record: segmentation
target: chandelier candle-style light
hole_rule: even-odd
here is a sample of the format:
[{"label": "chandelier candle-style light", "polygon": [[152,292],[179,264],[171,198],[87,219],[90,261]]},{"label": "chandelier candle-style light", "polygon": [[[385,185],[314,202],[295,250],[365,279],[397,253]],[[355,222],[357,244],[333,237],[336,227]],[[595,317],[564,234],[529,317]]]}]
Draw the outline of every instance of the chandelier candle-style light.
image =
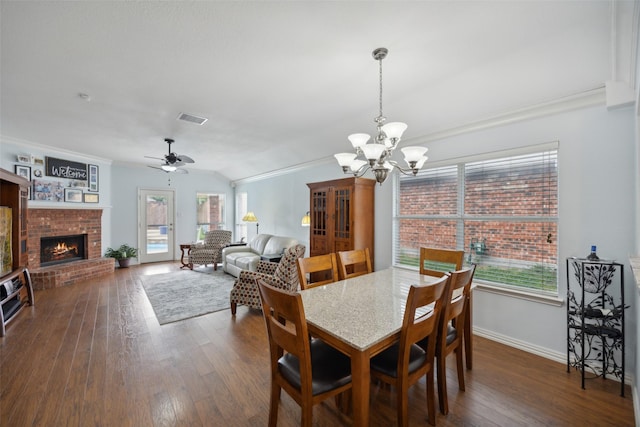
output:
[{"label": "chandelier candle-style light", "polygon": [[[425,154],[428,149],[424,147],[413,146],[401,148],[405,158],[408,168],[403,168],[390,158],[399,143],[403,133],[407,128],[407,124],[400,122],[385,123],[386,119],[382,112],[382,61],[389,51],[385,48],[378,48],[373,51],[373,58],[379,62],[379,114],[374,120],[377,125],[377,134],[369,144],[370,135],[363,133],[351,134],[348,138],[356,152],[352,153],[339,153],[334,155],[345,174],[352,174],[357,177],[363,176],[368,169],[372,170],[378,183],[382,184],[390,172],[395,168],[406,175],[416,175],[428,158]],[[361,155],[365,160],[357,158]]]}]

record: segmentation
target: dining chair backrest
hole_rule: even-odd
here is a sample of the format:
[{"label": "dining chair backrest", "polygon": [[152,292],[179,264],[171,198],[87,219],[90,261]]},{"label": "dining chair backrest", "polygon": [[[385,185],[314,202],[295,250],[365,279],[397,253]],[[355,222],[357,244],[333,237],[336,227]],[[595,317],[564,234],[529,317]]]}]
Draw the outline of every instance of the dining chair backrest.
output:
[{"label": "dining chair backrest", "polygon": [[[435,413],[434,362],[438,332],[441,319],[450,282],[450,277],[445,275],[433,283],[419,286],[411,286],[408,293],[399,342],[371,359],[371,374],[396,388],[398,426],[408,426],[408,388],[420,380],[426,375],[428,420],[430,424],[435,425]],[[417,342],[427,342],[432,343],[424,348]]]},{"label": "dining chair backrest", "polygon": [[302,426],[311,426],[313,405],[333,396],[337,396],[351,387],[350,359],[346,356],[318,339],[310,340],[301,295],[297,292],[289,292],[269,285],[262,279],[257,279],[256,283],[259,290],[269,343],[271,375],[271,384],[269,426],[276,426],[280,393],[283,388],[302,408]]},{"label": "dining chair backrest", "polygon": [[462,268],[464,255],[464,251],[420,247],[420,274],[429,275],[439,277],[452,270],[459,270]]},{"label": "dining chair backrest", "polygon": [[339,280],[337,259],[334,252],[329,254],[321,255],[298,259],[298,271],[300,286],[302,290],[334,282]]},{"label": "dining chair backrest", "polygon": [[438,389],[440,410],[445,416],[448,412],[448,402],[446,386],[446,356],[455,350],[459,390],[464,390],[463,350],[465,321],[470,301],[471,286],[475,270],[475,264],[470,267],[450,273],[450,285],[444,300],[443,314],[440,321],[437,350],[438,376]]},{"label": "dining chair backrest", "polygon": [[[400,341],[400,356],[398,362],[398,372],[402,372],[406,370],[409,356],[409,352],[411,345],[432,336],[436,337],[450,283],[450,277],[446,275],[432,284],[420,286],[411,286],[407,298]],[[427,350],[427,361],[432,360],[435,355],[435,346],[431,346]],[[420,316],[416,316],[416,312],[420,309],[430,305],[434,303],[433,308]]]},{"label": "dining chair backrest", "polygon": [[338,251],[339,271],[339,275],[341,280],[373,272],[369,251],[368,247],[363,249],[359,249],[347,251]]}]

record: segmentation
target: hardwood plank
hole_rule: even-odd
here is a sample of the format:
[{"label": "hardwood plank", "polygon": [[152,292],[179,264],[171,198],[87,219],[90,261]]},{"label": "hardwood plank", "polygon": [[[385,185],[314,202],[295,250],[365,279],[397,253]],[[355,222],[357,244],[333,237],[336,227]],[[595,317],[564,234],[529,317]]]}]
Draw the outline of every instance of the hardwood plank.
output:
[{"label": "hardwood plank", "polygon": [[[268,418],[270,377],[266,332],[260,311],[241,306],[235,318],[226,310],[166,325],[159,325],[142,287],[140,276],[179,270],[179,263],[161,263],[118,269],[114,274],[66,287],[36,292],[37,307],[25,310],[16,321],[8,325],[6,336],[0,340],[0,425],[23,426],[44,425],[99,426],[265,426]],[[458,391],[453,357],[449,358],[447,372],[450,412],[447,416],[436,415],[437,426],[481,425],[487,426],[570,425],[634,426],[634,415],[630,387],[626,398],[619,397],[619,385],[616,381],[597,379],[587,381],[585,390],[580,389],[580,372],[567,373],[564,365],[475,336],[474,370],[465,372],[466,392]],[[395,390],[371,384],[371,427],[395,425]],[[423,379],[411,389],[409,399],[409,425],[426,425],[425,384]],[[331,400],[314,407],[314,426],[351,425],[351,417],[336,410]],[[296,426],[300,424],[300,407],[283,391],[279,412],[279,427]]]}]

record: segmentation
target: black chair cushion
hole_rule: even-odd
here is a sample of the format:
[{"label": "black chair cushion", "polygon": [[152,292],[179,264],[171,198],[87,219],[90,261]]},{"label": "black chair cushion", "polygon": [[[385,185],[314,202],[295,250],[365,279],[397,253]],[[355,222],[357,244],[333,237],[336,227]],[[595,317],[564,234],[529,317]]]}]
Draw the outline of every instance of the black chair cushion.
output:
[{"label": "black chair cushion", "polygon": [[447,333],[446,342],[447,346],[453,342],[456,339],[457,335],[457,329],[453,327],[451,323],[449,323],[447,327]]},{"label": "black chair cushion", "polygon": [[[399,348],[399,344],[394,344],[394,345],[372,358],[370,364],[371,369],[382,373],[392,377],[398,377],[397,369]],[[426,353],[420,346],[413,344],[410,349],[409,363],[408,372],[410,373],[414,371],[424,364],[426,360]]]},{"label": "black chair cushion", "polygon": [[[315,395],[329,391],[347,384],[351,382],[351,363],[350,358],[319,339],[312,339],[310,342],[311,351],[312,375],[312,393]],[[297,357],[288,353],[279,359],[278,364],[280,372],[284,378],[300,391],[301,388],[300,364]]]}]

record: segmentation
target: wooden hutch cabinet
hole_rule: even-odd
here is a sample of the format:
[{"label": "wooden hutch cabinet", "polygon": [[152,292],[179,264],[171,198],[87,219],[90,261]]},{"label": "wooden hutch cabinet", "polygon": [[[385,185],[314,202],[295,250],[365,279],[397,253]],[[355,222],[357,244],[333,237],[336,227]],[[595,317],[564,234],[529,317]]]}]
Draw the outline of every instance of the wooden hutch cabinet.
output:
[{"label": "wooden hutch cabinet", "polygon": [[27,241],[28,237],[27,220],[27,207],[30,182],[26,179],[0,168],[0,206],[11,207],[11,243],[12,271],[7,274],[0,275],[0,337],[5,336],[6,326],[22,309],[26,304],[34,306],[34,298],[30,276],[27,268],[28,260]]},{"label": "wooden hutch cabinet", "polygon": [[12,244],[13,270],[22,267],[27,267],[28,261],[27,241],[28,237],[27,226],[27,207],[30,182],[26,179],[0,168],[0,206],[6,206],[12,208]]},{"label": "wooden hutch cabinet", "polygon": [[375,180],[360,178],[346,178],[307,184],[310,189],[310,256],[322,255],[333,252],[369,248],[371,258],[374,259],[374,200]]}]

